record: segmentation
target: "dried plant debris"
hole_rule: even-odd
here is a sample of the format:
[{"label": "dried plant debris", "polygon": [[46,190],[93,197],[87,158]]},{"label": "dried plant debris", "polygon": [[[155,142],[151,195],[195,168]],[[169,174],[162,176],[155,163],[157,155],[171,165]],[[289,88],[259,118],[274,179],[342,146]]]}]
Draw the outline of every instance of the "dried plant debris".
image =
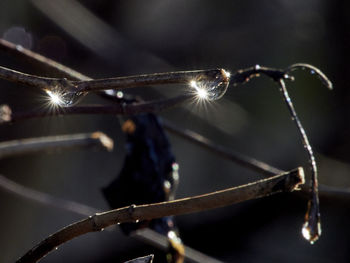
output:
[{"label": "dried plant debris", "polygon": [[[127,155],[125,159],[123,168],[116,179],[103,190],[105,196],[112,208],[117,208],[133,204],[155,203],[174,199],[179,177],[178,171],[179,167],[172,152],[170,143],[165,133],[158,117],[153,114],[144,114],[131,117],[125,120],[121,128],[127,136]],[[184,259],[184,247],[178,235],[174,219],[172,216],[162,218],[132,223],[126,223],[120,224],[122,231],[128,235],[141,228],[148,227],[159,233],[167,237],[169,244],[168,262],[182,263]]]}]

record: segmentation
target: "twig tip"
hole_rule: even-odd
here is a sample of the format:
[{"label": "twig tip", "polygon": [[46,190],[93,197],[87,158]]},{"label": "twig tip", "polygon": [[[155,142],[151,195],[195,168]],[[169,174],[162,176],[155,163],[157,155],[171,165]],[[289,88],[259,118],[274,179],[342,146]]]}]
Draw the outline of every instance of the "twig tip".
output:
[{"label": "twig tip", "polygon": [[112,139],[103,133],[101,132],[94,132],[91,136],[92,138],[97,139],[101,142],[102,146],[106,148],[108,151],[112,151],[114,146],[114,143]]}]

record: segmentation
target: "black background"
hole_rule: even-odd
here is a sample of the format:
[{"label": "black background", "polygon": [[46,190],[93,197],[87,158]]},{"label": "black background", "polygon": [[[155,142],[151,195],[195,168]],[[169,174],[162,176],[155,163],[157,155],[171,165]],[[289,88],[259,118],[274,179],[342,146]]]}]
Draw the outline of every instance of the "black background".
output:
[{"label": "black background", "polygon": [[[312,143],[319,166],[320,183],[338,187],[346,187],[350,184],[349,125],[349,88],[350,68],[348,64],[350,40],[349,19],[349,4],[345,1],[289,1],[285,0],[265,1],[109,1],[78,1],[6,0],[0,2],[0,36],[58,61],[94,78],[179,70],[203,69],[221,67],[231,71],[257,64],[281,68],[297,62],[314,64],[326,73],[334,84],[334,91],[328,91],[317,78],[305,72],[295,72],[296,80],[288,85],[293,101]],[[320,196],[324,235],[313,245],[309,245],[300,234],[307,200],[300,194],[282,194],[217,210],[177,217],[182,240],[190,246],[226,262],[349,262],[349,195]],[[197,131],[218,143],[286,170],[303,165],[309,178],[307,158],[297,132],[275,84],[266,78],[253,80],[244,86],[230,87],[223,99],[215,102],[188,105],[184,108],[172,109],[160,114],[182,127]],[[80,150],[49,154],[38,154],[0,160],[1,173],[21,184],[67,199],[73,200],[102,209],[109,209],[99,190],[114,178],[121,168],[125,151],[118,119],[112,116],[70,116],[47,118],[0,126],[1,141],[27,137],[84,132],[103,131],[115,140],[115,150],[111,153]],[[75,214],[44,206],[4,192],[0,191],[1,209],[0,262],[12,262],[42,239],[60,228],[81,218]],[[173,135],[169,135],[179,164],[181,180],[177,197],[199,194],[253,181],[261,177],[254,173],[222,159]],[[124,236],[117,230],[85,235],[67,243],[41,261],[44,262],[117,262],[152,253],[160,256],[160,251],[133,239]],[[39,108],[45,106],[45,95],[25,87],[1,80],[0,104],[8,104],[13,108]],[[49,72],[1,52],[0,65],[34,74],[54,76]],[[158,87],[163,96],[169,97],[187,91],[185,86]],[[97,96],[89,94],[82,103],[107,103]],[[149,99],[158,98],[154,93],[140,89],[134,91]]]}]

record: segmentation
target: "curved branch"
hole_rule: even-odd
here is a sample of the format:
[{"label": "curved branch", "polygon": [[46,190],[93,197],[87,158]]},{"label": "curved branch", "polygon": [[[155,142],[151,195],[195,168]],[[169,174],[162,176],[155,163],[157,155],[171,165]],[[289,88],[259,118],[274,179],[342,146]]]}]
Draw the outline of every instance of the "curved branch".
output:
[{"label": "curved branch", "polygon": [[312,244],[318,239],[321,234],[321,230],[320,215],[319,206],[318,187],[317,168],[316,163],[313,151],[305,131],[298,117],[293,104],[290,98],[284,82],[281,78],[279,82],[281,92],[292,117],[292,119],[295,123],[297,127],[303,143],[304,147],[307,151],[310,163],[311,177],[311,195],[308,202],[308,207],[307,212],[305,216],[305,222],[302,231],[305,238]]},{"label": "curved branch", "polygon": [[[4,176],[0,175],[0,188],[10,193],[41,204],[51,207],[59,208],[64,211],[68,211],[81,216],[88,216],[97,213],[102,212],[101,210],[75,201],[60,198],[44,192],[33,189],[17,183],[9,179]],[[167,237],[158,233],[153,230],[146,228],[132,233],[132,237],[136,238],[161,249],[167,252],[168,246],[168,242]],[[221,262],[190,247],[183,244],[186,252],[185,259],[191,262],[212,262],[219,263]]]},{"label": "curved branch", "polygon": [[230,205],[252,199],[258,198],[285,191],[286,192],[296,190],[300,184],[304,183],[304,178],[303,169],[300,167],[289,172],[266,179],[261,180],[245,185],[231,188],[207,194],[165,202],[137,206],[133,205],[126,207],[109,211],[104,213],[98,213],[88,218],[70,225],[51,235],[29,251],[17,261],[23,263],[36,262],[58,246],[74,238],[89,232],[100,231],[109,226],[120,223],[131,222],[138,220],[148,220],[173,215],[179,215],[212,209]]},{"label": "curved branch", "polygon": [[322,71],[316,67],[306,63],[295,63],[297,64],[293,64],[286,69],[285,72],[288,73],[294,71],[298,69],[303,69],[301,70],[309,69],[311,74],[316,74],[317,76],[326,87],[331,90],[333,89],[333,85],[332,83]]}]

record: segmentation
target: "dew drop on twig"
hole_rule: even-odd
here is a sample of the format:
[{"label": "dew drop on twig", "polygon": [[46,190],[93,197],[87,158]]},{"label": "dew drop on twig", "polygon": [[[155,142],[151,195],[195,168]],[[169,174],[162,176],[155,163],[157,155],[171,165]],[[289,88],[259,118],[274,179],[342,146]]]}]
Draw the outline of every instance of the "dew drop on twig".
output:
[{"label": "dew drop on twig", "polygon": [[54,105],[56,105],[62,107],[69,107],[73,106],[78,103],[80,99],[84,96],[84,93],[82,92],[62,91],[56,90],[46,90],[46,92],[49,96],[50,98],[50,102]]},{"label": "dew drop on twig", "polygon": [[222,69],[221,69],[218,74],[214,77],[201,76],[197,79],[190,82],[190,86],[196,90],[197,94],[197,96],[201,99],[206,99],[210,101],[217,100],[221,98],[226,92],[229,84],[230,77],[230,73]]}]

